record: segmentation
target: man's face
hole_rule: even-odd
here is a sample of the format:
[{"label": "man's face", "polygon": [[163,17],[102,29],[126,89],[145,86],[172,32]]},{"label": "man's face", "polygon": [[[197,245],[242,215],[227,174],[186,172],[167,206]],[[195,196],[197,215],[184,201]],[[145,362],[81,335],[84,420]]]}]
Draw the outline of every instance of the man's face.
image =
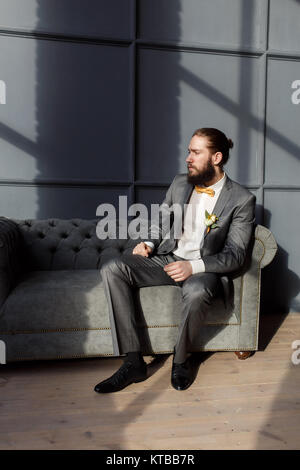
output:
[{"label": "man's face", "polygon": [[191,183],[195,184],[202,185],[211,181],[214,177],[216,173],[215,166],[213,163],[211,150],[207,147],[208,143],[207,137],[193,136],[190,142],[188,150],[188,155],[186,159],[188,170],[188,179]]}]

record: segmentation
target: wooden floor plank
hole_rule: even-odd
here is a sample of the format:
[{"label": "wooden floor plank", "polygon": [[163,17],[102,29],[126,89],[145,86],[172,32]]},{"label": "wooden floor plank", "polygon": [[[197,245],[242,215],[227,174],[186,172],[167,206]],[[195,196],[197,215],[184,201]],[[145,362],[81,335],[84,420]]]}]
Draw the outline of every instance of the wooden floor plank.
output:
[{"label": "wooden floor plank", "polygon": [[123,362],[117,358],[94,358],[83,360],[43,361],[8,364],[0,367],[0,449],[193,449],[300,449],[300,365],[294,365],[291,360],[292,351],[291,342],[300,338],[300,314],[289,314],[264,351],[259,351],[245,361],[238,360],[232,352],[224,352],[208,355],[206,361],[201,364],[194,384],[184,392],[177,392],[170,384],[172,356],[162,356],[160,360],[146,357],[150,369],[154,373],[145,382],[133,385],[116,394],[98,395],[93,390],[94,384],[112,374]]}]

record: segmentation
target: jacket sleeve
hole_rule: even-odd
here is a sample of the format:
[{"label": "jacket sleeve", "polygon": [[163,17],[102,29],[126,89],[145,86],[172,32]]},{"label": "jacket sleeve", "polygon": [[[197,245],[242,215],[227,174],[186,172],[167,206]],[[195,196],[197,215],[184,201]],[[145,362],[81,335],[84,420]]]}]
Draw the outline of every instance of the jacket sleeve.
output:
[{"label": "jacket sleeve", "polygon": [[176,176],[175,177],[172,182],[167,191],[164,199],[162,203],[159,207],[159,211],[156,218],[150,221],[150,224],[148,232],[148,237],[143,240],[145,242],[150,242],[154,245],[154,249],[157,249],[163,239],[169,231],[172,225],[173,220],[172,193]]},{"label": "jacket sleeve", "polygon": [[205,267],[205,272],[219,273],[222,274],[233,272],[241,268],[245,261],[248,247],[253,233],[255,217],[255,196],[251,194],[234,212],[232,220],[225,242],[223,249],[218,253],[213,255],[203,256],[202,260],[203,260]]}]

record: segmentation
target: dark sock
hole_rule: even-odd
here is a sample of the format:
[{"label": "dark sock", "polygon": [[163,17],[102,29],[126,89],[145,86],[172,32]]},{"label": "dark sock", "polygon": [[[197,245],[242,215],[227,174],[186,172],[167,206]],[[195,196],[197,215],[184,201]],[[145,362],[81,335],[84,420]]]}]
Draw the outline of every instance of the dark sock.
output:
[{"label": "dark sock", "polygon": [[136,351],[134,352],[128,352],[125,357],[124,360],[126,362],[130,361],[135,367],[138,367],[144,364],[145,362],[143,359],[143,357],[140,351]]},{"label": "dark sock", "polygon": [[[187,353],[185,360],[180,362],[176,362],[175,359],[173,362],[176,364],[180,365],[184,365],[186,362],[192,355],[191,353]],[[175,357],[175,354],[174,355]]]}]

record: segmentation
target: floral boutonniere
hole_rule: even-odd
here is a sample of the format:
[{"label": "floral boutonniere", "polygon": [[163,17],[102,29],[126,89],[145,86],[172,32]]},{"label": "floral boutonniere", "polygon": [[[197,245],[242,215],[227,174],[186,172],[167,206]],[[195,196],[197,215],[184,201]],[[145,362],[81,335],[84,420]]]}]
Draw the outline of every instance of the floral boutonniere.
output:
[{"label": "floral boutonniere", "polygon": [[217,222],[218,218],[215,214],[209,214],[207,210],[205,212],[205,225],[207,226],[207,230],[206,233],[209,233],[211,229],[217,228],[218,226],[216,222]]}]

